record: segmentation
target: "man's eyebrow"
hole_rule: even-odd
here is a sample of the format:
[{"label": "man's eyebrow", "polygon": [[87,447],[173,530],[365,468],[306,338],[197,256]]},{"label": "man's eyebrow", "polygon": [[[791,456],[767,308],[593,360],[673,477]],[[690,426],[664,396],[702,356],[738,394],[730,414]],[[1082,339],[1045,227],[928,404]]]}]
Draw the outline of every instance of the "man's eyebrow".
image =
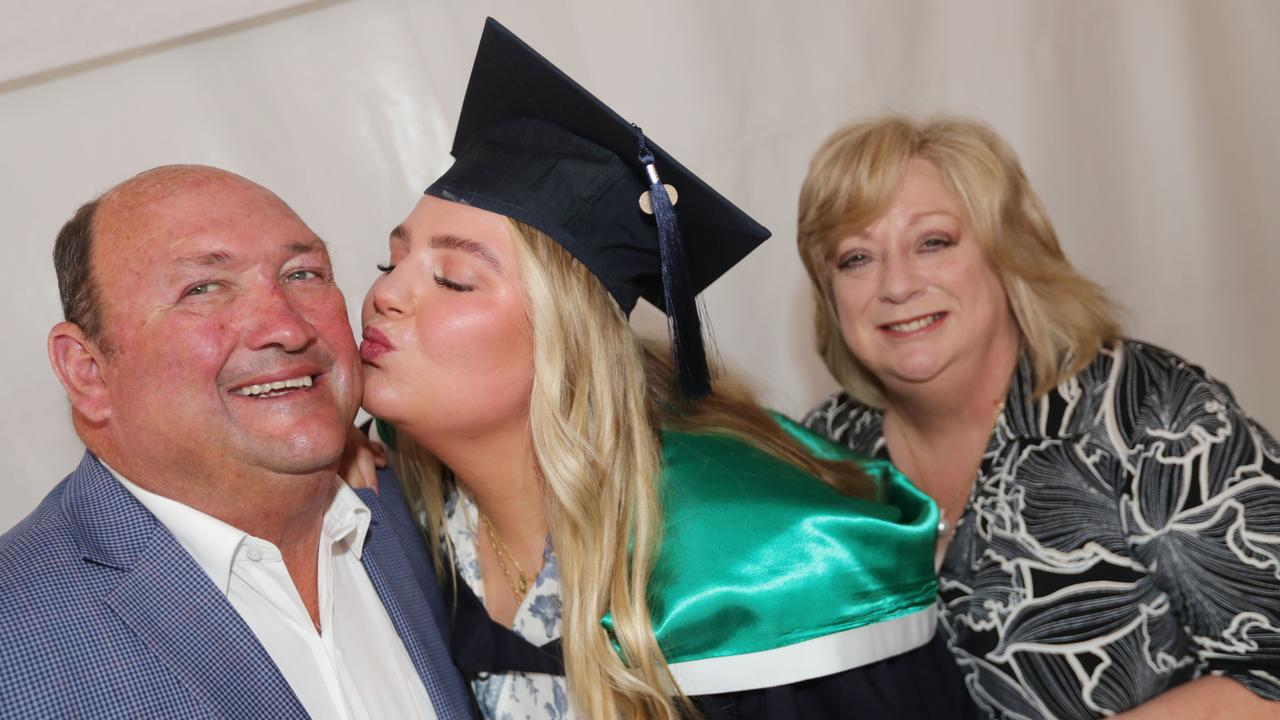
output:
[{"label": "man's eyebrow", "polygon": [[191,256],[178,258],[174,260],[175,264],[183,266],[196,267],[205,267],[217,265],[224,265],[231,262],[231,256],[227,253],[219,251],[215,251]]},{"label": "man's eyebrow", "polygon": [[[233,258],[229,253],[222,251],[212,251],[210,252],[177,258],[173,263],[185,267],[206,267],[231,264]],[[318,237],[310,240],[291,242],[286,248],[289,254],[293,256],[316,252],[327,255],[327,245]]]},{"label": "man's eyebrow", "polygon": [[475,256],[496,271],[501,272],[502,266],[498,259],[489,248],[473,240],[452,234],[441,234],[430,237],[429,246],[438,249],[458,250]]},{"label": "man's eyebrow", "polygon": [[304,254],[312,252],[319,252],[327,255],[327,245],[323,240],[318,237],[314,237],[309,240],[292,242],[287,247],[288,251],[294,255]]}]

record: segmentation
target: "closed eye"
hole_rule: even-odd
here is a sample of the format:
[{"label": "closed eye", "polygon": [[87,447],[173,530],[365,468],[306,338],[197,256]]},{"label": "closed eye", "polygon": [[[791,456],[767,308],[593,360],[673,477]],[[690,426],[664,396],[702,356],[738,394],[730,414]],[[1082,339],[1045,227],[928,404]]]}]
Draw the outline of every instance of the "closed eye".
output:
[{"label": "closed eye", "polygon": [[438,286],[457,292],[469,292],[475,289],[474,285],[455,282],[437,271],[433,276],[434,280]]}]

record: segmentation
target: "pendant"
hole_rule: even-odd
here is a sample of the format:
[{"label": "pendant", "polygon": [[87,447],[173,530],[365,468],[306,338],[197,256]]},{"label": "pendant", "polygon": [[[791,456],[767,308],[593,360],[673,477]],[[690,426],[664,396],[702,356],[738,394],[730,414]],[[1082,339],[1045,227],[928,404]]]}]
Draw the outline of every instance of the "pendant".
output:
[{"label": "pendant", "polygon": [[528,583],[527,579],[522,573],[518,575],[519,594],[523,597],[527,593]]},{"label": "pendant", "polygon": [[937,526],[937,534],[940,539],[945,536],[950,527],[949,523],[948,523],[945,511],[939,509],[939,518]]}]

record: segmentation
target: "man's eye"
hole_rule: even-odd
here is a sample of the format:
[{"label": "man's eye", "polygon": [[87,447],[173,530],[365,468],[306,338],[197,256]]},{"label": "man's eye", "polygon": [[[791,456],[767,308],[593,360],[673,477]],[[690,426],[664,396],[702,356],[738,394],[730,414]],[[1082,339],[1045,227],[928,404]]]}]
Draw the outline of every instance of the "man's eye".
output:
[{"label": "man's eye", "polygon": [[212,281],[194,285],[190,287],[184,292],[184,296],[192,296],[205,295],[214,292],[220,288],[220,283]]},{"label": "man's eye", "polygon": [[310,270],[296,270],[286,274],[286,280],[291,281],[302,281],[319,278],[320,276],[317,272]]}]

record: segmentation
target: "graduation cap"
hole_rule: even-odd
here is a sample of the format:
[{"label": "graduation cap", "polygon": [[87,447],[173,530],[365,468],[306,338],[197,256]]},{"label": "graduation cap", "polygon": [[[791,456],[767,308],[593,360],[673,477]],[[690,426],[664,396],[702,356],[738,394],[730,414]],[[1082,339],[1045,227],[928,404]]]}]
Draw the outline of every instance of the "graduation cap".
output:
[{"label": "graduation cap", "polygon": [[546,233],[585,265],[603,284],[628,316],[641,296],[667,313],[673,354],[682,391],[691,398],[707,394],[710,384],[695,296],[770,236],[769,232],[648,139],[639,128],[617,114],[495,20],[486,19],[452,148],[455,164],[426,190],[427,194],[511,217]]}]

